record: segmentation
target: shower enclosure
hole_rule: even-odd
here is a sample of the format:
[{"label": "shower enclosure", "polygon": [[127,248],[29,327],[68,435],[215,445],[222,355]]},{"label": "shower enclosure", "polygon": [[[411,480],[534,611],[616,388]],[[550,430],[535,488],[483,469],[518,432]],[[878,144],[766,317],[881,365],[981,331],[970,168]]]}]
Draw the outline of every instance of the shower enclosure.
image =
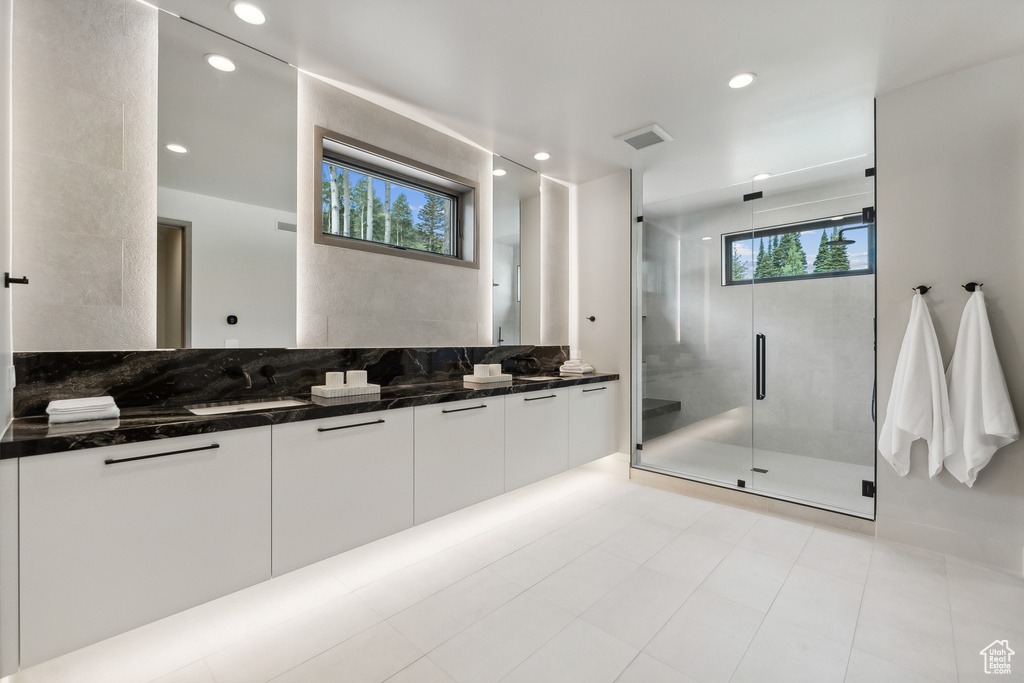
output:
[{"label": "shower enclosure", "polygon": [[762,181],[646,204],[635,241],[638,372],[634,466],[722,486],[731,487],[866,518],[874,518],[875,444],[875,254],[873,157],[868,156],[772,177]]}]

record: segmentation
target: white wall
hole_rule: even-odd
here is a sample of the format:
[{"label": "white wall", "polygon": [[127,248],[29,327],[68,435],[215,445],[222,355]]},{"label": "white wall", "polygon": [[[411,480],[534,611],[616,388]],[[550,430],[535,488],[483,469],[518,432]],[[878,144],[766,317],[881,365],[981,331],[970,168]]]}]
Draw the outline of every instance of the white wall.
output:
[{"label": "white wall", "polygon": [[13,42],[13,266],[19,275],[28,275],[31,284],[13,291],[14,347],[23,351],[83,349],[154,348],[156,336],[156,242],[154,235],[156,213],[157,11],[138,2],[122,0],[90,0],[86,2],[34,0],[15,2]]},{"label": "white wall", "polygon": [[[489,345],[491,341],[492,155],[301,72],[298,87],[298,306],[298,345],[303,347],[428,346]],[[319,126],[479,183],[477,209],[479,269],[421,261],[313,243],[313,231],[319,227],[319,216],[314,216],[313,190],[319,176],[319,161],[314,158],[314,126]]]},{"label": "white wall", "polygon": [[[226,339],[236,339],[240,347],[294,347],[296,343],[296,232],[278,230],[278,222],[295,224],[297,214],[166,188],[158,188],[159,218],[191,222],[189,251],[191,255],[191,348],[224,348]],[[238,316],[238,324],[228,326],[226,319],[229,314]]]},{"label": "white wall", "polygon": [[[630,366],[631,328],[631,294],[630,253],[632,220],[631,215],[631,172],[623,171],[612,175],[577,186],[571,243],[575,245],[574,266],[577,273],[578,288],[572,287],[578,299],[569,303],[569,310],[577,311],[579,320],[571,320],[568,327],[570,347],[581,350],[583,359],[592,363],[598,371],[619,373],[619,452],[630,453],[630,388],[632,384]],[[582,319],[592,315],[597,319],[593,322]]]},{"label": "white wall", "polygon": [[[969,281],[983,282],[996,345],[1019,422],[1024,421],[1024,236],[1024,63],[1024,56],[1000,61],[902,89],[877,98],[878,238],[878,415],[884,415],[900,345],[908,319],[912,286],[925,284],[935,287],[927,294],[945,362],[950,358],[967,293],[959,286]],[[923,441],[913,447],[911,473],[901,479],[883,459],[878,460],[877,536],[965,557],[1020,574],[1024,544],[1024,442],[1017,442],[998,451],[970,489],[944,472],[929,481]]]}]

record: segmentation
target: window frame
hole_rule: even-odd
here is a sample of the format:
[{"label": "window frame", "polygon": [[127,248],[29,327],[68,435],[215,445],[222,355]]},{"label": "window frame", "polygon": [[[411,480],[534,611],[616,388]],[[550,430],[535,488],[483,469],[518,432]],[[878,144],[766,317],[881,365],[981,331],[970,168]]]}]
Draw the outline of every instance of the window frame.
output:
[{"label": "window frame", "polygon": [[[314,244],[330,246],[441,264],[479,269],[479,246],[478,206],[480,191],[477,182],[319,126],[314,126],[314,165],[313,202]],[[324,161],[337,163],[357,172],[423,189],[453,199],[455,203],[453,216],[456,250],[454,256],[322,232],[322,177]]]},{"label": "window frame", "polygon": [[[722,286],[750,285],[756,283],[780,282],[876,274],[875,245],[876,224],[874,220],[863,221],[863,212],[844,214],[842,222],[833,222],[831,218],[821,218],[721,234],[721,257],[720,262],[722,278],[721,282]],[[841,271],[833,271],[817,273],[813,272],[800,275],[794,275],[738,280],[733,280],[731,267],[732,245],[736,241],[755,240],[793,232],[801,232],[800,226],[817,226],[811,229],[827,228],[835,226],[841,229],[863,227],[868,230],[868,267],[864,269]],[[856,221],[850,220],[856,217]]]}]

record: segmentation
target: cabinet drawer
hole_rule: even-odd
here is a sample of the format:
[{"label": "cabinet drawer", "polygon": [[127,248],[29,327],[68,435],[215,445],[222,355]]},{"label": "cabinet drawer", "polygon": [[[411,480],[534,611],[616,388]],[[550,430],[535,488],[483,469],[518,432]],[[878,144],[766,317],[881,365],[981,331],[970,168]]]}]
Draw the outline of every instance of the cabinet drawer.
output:
[{"label": "cabinet drawer", "polygon": [[506,429],[505,448],[505,490],[511,490],[567,470],[568,430],[568,394],[566,388],[506,395],[505,414]]},{"label": "cabinet drawer", "polygon": [[415,522],[420,523],[501,494],[504,488],[504,396],[415,407]]},{"label": "cabinet drawer", "polygon": [[270,426],[241,430],[29,457],[20,462],[21,644],[23,668],[270,578]]},{"label": "cabinet drawer", "polygon": [[412,526],[413,522],[413,409],[401,409],[273,426],[273,574],[278,575],[337,554]]},{"label": "cabinet drawer", "polygon": [[617,408],[618,382],[599,383],[579,385],[569,388],[569,427],[570,431],[569,452],[569,467],[575,467],[608,455],[617,451]]}]

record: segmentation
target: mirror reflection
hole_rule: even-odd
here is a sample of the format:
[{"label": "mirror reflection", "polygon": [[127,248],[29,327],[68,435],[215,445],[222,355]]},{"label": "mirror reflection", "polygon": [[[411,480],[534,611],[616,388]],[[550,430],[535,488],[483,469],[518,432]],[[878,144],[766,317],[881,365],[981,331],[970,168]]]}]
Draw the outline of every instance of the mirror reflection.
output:
[{"label": "mirror reflection", "polygon": [[494,162],[493,205],[493,262],[492,343],[496,345],[510,345],[539,343],[540,294],[539,289],[540,265],[540,179],[539,173],[496,154]]},{"label": "mirror reflection", "polygon": [[296,187],[297,73],[293,66],[184,20],[162,13],[159,20],[158,168],[158,304],[157,345],[162,348],[271,347],[296,345]]}]

